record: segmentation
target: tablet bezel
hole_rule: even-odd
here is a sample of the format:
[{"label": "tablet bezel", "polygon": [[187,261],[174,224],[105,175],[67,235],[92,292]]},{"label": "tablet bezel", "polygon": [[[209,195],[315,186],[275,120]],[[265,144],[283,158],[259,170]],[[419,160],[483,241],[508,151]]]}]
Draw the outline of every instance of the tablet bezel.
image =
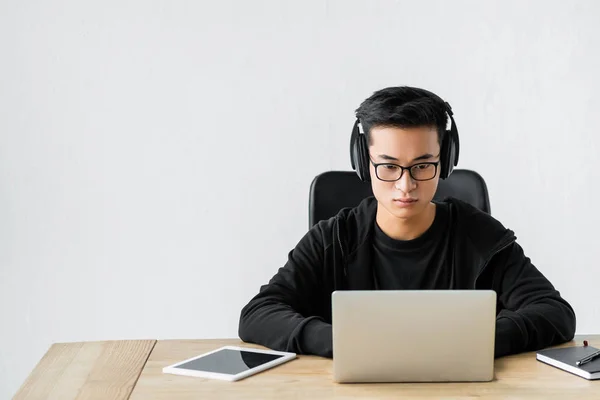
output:
[{"label": "tablet bezel", "polygon": [[[227,381],[236,381],[266,370],[296,358],[296,354],[294,353],[271,350],[267,350],[236,346],[224,346],[212,351],[184,360],[163,368],[163,373],[204,378],[224,380]],[[251,369],[235,374],[226,374],[207,371],[192,370],[183,368],[179,368],[179,366],[196,359],[204,357],[223,350],[233,350],[275,355],[280,355],[281,357]]]}]

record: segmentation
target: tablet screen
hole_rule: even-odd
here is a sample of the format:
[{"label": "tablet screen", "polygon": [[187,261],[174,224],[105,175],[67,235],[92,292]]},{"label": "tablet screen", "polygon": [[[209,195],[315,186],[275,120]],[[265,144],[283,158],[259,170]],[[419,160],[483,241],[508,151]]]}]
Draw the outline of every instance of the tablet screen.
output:
[{"label": "tablet screen", "polygon": [[203,357],[198,358],[177,366],[176,368],[211,372],[215,373],[235,375],[282,357],[282,355],[277,355],[260,353],[249,351],[245,351],[224,349]]}]

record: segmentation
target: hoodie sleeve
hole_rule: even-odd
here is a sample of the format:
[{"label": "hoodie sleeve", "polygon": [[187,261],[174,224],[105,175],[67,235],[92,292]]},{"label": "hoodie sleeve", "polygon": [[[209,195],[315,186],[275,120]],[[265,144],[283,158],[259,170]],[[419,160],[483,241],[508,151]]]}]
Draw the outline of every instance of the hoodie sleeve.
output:
[{"label": "hoodie sleeve", "polygon": [[323,238],[324,221],[311,229],[289,253],[287,262],[272,278],[269,283],[261,287],[259,293],[242,309],[239,324],[239,336],[243,341],[262,345],[275,350],[294,352],[300,354],[312,354],[332,358],[332,329],[330,323],[325,322],[323,307],[328,304],[327,298],[328,294],[324,282],[324,270],[325,248]]},{"label": "hoodie sleeve", "polygon": [[527,351],[533,351],[569,341],[575,336],[576,318],[572,307],[564,300],[553,286],[525,255],[521,247],[516,242],[496,255],[497,259],[496,269],[499,275],[499,282],[498,300],[501,310],[497,316],[496,325],[496,340],[495,353],[496,357]]}]

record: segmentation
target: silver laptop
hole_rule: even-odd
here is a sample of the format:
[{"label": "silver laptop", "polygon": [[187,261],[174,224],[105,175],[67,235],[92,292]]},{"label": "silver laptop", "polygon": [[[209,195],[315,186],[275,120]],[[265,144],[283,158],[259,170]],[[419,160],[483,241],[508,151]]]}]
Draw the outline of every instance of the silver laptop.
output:
[{"label": "silver laptop", "polygon": [[496,293],[491,290],[441,290],[389,291],[380,290],[376,291],[335,291],[332,295],[333,360],[334,382],[434,382],[489,381],[493,379],[494,364]]}]

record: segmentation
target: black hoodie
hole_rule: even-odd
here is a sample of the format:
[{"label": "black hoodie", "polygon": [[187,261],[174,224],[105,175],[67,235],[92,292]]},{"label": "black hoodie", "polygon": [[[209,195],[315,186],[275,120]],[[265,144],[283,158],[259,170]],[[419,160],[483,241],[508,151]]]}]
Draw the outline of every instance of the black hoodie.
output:
[{"label": "black hoodie", "polygon": [[[287,263],[277,273],[242,310],[239,325],[239,336],[244,341],[258,344],[277,350],[332,357],[331,295],[334,290],[375,290],[371,262],[373,234],[377,203],[374,197],[369,197],[354,208],[344,208],[336,216],[314,225],[289,254]],[[448,198],[451,241],[446,271],[450,276],[450,289],[493,289],[497,294],[497,309],[495,351],[496,357],[527,351],[532,351],[571,340],[575,332],[576,318],[573,310],[554,287],[530,261],[516,241],[515,234],[491,216],[460,200]]]}]

